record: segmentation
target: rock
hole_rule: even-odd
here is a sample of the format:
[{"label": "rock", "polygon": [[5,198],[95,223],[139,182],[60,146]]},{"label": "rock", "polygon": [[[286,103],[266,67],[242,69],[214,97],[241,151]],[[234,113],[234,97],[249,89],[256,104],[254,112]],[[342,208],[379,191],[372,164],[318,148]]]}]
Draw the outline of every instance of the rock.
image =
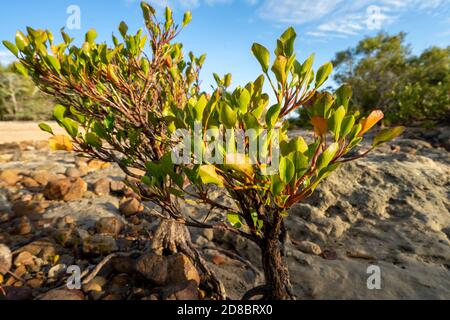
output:
[{"label": "rock", "polygon": [[85,293],[94,292],[101,292],[103,291],[102,287],[106,284],[107,280],[105,278],[97,276],[92,281],[87,284],[83,286],[83,290]]},{"label": "rock", "polygon": [[102,234],[106,234],[113,235],[117,236],[120,232],[122,228],[123,224],[122,223],[118,218],[112,217],[104,217],[97,221],[95,225],[96,231],[97,233]]},{"label": "rock", "polygon": [[11,208],[17,218],[18,217],[29,216],[33,218],[38,218],[43,214],[44,214],[48,205],[47,203],[35,201],[17,201],[15,202],[14,202]]},{"label": "rock", "polygon": [[302,241],[297,244],[296,245],[300,251],[304,252],[305,253],[317,255],[321,255],[322,253],[320,246],[312,242],[306,241]]},{"label": "rock", "polygon": [[166,284],[168,273],[168,263],[167,258],[156,254],[151,253],[141,256],[143,257],[139,258],[136,264],[136,271],[148,280],[152,282],[156,285],[161,286]]},{"label": "rock", "polygon": [[86,253],[98,255],[107,255],[113,252],[118,250],[116,240],[112,236],[96,234],[83,240],[83,252]]},{"label": "rock", "polygon": [[123,195],[127,187],[124,182],[120,181],[114,181],[114,180],[110,182],[110,192],[116,195]]},{"label": "rock", "polygon": [[160,294],[163,300],[183,300],[181,301],[199,300],[199,294],[198,285],[195,281],[191,280],[192,281],[186,281],[179,283],[170,285],[160,289]]},{"label": "rock", "polygon": [[[32,289],[28,287],[23,287],[7,286],[3,288],[6,294],[6,295],[5,299],[11,301],[21,301],[28,300],[32,298]],[[1,294],[0,297],[2,296]]]},{"label": "rock", "polygon": [[41,300],[54,301],[52,300],[61,301],[76,301],[85,300],[84,294],[80,291],[79,290],[59,289],[53,289],[44,294],[40,299]]},{"label": "rock", "polygon": [[79,237],[77,232],[72,228],[67,228],[65,229],[59,229],[55,231],[54,230],[53,236],[56,241],[61,245],[66,248],[76,248],[81,241]]},{"label": "rock", "polygon": [[16,169],[5,169],[0,172],[0,181],[3,181],[6,185],[10,186],[14,186],[15,185],[19,182],[21,178],[20,174],[20,170]]},{"label": "rock", "polygon": [[48,278],[52,278],[57,279],[59,276],[60,275],[66,271],[67,267],[65,264],[58,264],[54,266],[48,271]]},{"label": "rock", "polygon": [[2,244],[0,244],[0,273],[4,273],[3,274],[7,273],[10,269],[12,265],[12,254],[10,250],[6,245]]},{"label": "rock", "polygon": [[43,186],[47,185],[48,181],[52,180],[56,177],[52,174],[51,175],[48,171],[42,170],[40,170],[35,172],[30,176],[41,186]]},{"label": "rock", "polygon": [[91,159],[87,164],[87,165],[89,172],[95,171],[108,168],[110,165],[110,164],[97,159]]},{"label": "rock", "polygon": [[11,233],[15,235],[27,235],[31,233],[32,231],[32,226],[30,221],[28,217],[24,216],[22,217],[17,219],[13,221],[13,225]]},{"label": "rock", "polygon": [[36,257],[27,251],[22,251],[24,252],[19,253],[15,259],[14,260],[14,264],[17,268],[18,267],[22,265],[28,266],[26,265],[33,265],[35,262]]},{"label": "rock", "polygon": [[110,192],[110,179],[105,178],[101,178],[103,179],[99,179],[95,184],[94,183],[93,190],[95,194],[100,196],[104,195],[108,195]]},{"label": "rock", "polygon": [[82,198],[84,194],[87,190],[87,185],[85,181],[80,178],[64,178],[66,179],[61,179],[50,181],[47,185],[44,190],[44,196],[49,200],[55,200],[72,201],[77,200]]},{"label": "rock", "polygon": [[365,251],[356,249],[356,250],[347,251],[347,256],[351,258],[361,259],[366,260],[373,260],[371,261],[378,260],[374,256],[367,253]]},{"label": "rock", "polygon": [[168,257],[168,270],[167,283],[169,284],[178,283],[186,281],[193,280],[198,284],[200,284],[200,276],[197,270],[188,257],[183,254],[179,253],[180,254],[173,255]]},{"label": "rock", "polygon": [[33,255],[37,257],[41,257],[42,259],[47,260],[50,258],[54,257],[59,254],[61,254],[63,250],[52,241],[48,239],[44,238],[30,243],[19,249],[18,253],[25,251],[27,251]]},{"label": "rock", "polygon": [[213,241],[214,237],[214,230],[212,229],[207,229],[203,230],[203,236],[209,241]]},{"label": "rock", "polygon": [[136,261],[130,257],[116,257],[111,260],[113,268],[116,272],[121,273],[129,274],[133,273],[135,269]]},{"label": "rock", "polygon": [[24,177],[21,181],[21,183],[25,188],[30,189],[39,188],[40,186],[40,185],[37,181],[30,177]]},{"label": "rock", "polygon": [[81,173],[79,169],[75,167],[70,167],[66,169],[65,174],[68,178],[79,178],[81,177]]},{"label": "rock", "polygon": [[43,286],[44,280],[42,279],[35,278],[27,281],[27,285],[32,288],[34,289],[41,288]]},{"label": "rock", "polygon": [[72,215],[68,214],[70,215],[66,215],[63,217],[58,217],[55,224],[57,229],[61,229],[70,228],[74,227],[76,222],[76,218]]},{"label": "rock", "polygon": [[138,200],[134,198],[129,198],[131,199],[127,199],[121,203],[119,209],[121,213],[127,217],[137,214],[143,211],[144,207]]}]

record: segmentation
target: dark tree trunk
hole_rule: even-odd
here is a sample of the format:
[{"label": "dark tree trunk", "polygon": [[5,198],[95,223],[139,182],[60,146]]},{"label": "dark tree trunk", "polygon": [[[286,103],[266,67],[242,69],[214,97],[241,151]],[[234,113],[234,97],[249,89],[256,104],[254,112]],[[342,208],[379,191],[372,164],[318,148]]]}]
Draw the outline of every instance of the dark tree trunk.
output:
[{"label": "dark tree trunk", "polygon": [[286,263],[283,257],[282,250],[282,243],[277,239],[265,239],[261,241],[260,246],[262,258],[262,264],[266,283],[263,294],[265,300],[295,300],[295,296],[293,293],[292,286],[290,280],[289,271]]},{"label": "dark tree trunk", "polygon": [[152,251],[161,255],[170,255],[180,252],[187,256],[203,274],[202,283],[215,299],[224,300],[226,299],[226,293],[222,283],[208,266],[206,262],[196,248],[193,246],[190,234],[186,226],[180,224],[173,220],[161,220],[161,221],[152,239]]}]

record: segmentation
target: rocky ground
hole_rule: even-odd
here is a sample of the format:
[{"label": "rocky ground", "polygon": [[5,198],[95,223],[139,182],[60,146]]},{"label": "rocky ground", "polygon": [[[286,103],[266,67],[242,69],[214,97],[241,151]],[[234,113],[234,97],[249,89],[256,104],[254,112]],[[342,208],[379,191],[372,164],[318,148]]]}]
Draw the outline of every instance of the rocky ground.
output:
[{"label": "rocky ground", "polygon": [[[198,288],[201,276],[182,254],[163,258],[154,255],[147,249],[155,224],[145,218],[147,210],[137,196],[123,184],[124,176],[118,168],[101,162],[77,158],[71,153],[49,151],[46,142],[23,142],[0,145],[0,299],[66,299],[70,300],[171,299],[196,299],[204,297],[205,292]],[[450,215],[449,210],[450,154],[446,149],[448,142],[443,132],[424,141],[423,133],[414,131],[366,158],[347,165],[328,179],[308,201],[293,208],[287,222],[290,238],[287,250],[287,258],[295,291],[300,299],[450,299]],[[252,243],[223,232],[191,230],[193,240],[224,283],[230,298],[237,299],[261,280],[258,250]],[[83,273],[84,284],[80,290],[68,290],[65,285],[68,277],[67,267],[78,265]],[[381,271],[381,290],[367,289],[367,267],[377,265]],[[100,272],[92,277],[94,267],[114,252],[118,255],[105,263]],[[189,204],[184,209],[195,216],[203,210]],[[217,198],[227,201],[220,193]]]}]

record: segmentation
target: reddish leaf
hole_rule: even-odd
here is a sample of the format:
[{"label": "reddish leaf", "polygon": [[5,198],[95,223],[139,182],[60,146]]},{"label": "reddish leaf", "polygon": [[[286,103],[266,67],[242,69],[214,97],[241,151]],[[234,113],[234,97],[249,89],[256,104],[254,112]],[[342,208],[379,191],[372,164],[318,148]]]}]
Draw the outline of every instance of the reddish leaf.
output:
[{"label": "reddish leaf", "polygon": [[363,129],[359,132],[358,137],[362,136],[378,123],[380,121],[384,118],[384,113],[380,110],[375,110],[366,118],[361,121],[362,128]]},{"label": "reddish leaf", "polygon": [[311,118],[311,123],[314,127],[314,130],[316,134],[320,136],[324,136],[326,133],[328,129],[328,120],[318,116],[315,116]]}]

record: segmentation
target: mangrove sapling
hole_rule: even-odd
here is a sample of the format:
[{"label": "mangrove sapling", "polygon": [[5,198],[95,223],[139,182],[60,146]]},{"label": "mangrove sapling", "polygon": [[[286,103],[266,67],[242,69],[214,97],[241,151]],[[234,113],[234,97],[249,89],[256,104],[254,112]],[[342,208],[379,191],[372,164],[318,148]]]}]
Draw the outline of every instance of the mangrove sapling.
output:
[{"label": "mangrove sapling", "polygon": [[[175,184],[182,185],[183,181],[173,165],[164,167],[167,176],[153,184],[145,183],[150,179],[145,174],[149,165],[163,162],[172,147],[171,135],[175,129],[175,119],[169,115],[183,109],[189,100],[199,96],[199,73],[206,55],[197,58],[191,52],[185,60],[182,44],[173,41],[191,19],[191,12],[186,12],[181,25],[175,25],[170,8],[166,8],[164,21],[159,23],[154,9],[143,1],[141,5],[147,33],[141,29],[135,34],[129,34],[127,25],[123,22],[119,25],[120,39],[112,35],[113,46],[96,42],[97,32],[92,29],[86,33],[85,40],[81,47],[72,44],[73,39],[61,29],[63,43],[56,44],[53,35],[49,30],[38,30],[28,27],[27,34],[16,32],[15,44],[5,41],[5,45],[20,60],[14,64],[17,71],[32,78],[41,90],[56,99],[59,104],[54,109],[54,118],[69,134],[72,142],[57,136],[55,146],[72,144],[75,151],[85,156],[116,163],[130,177],[136,180],[131,186],[147,201],[151,201],[162,209],[162,220],[152,239],[152,249],[159,254],[182,252],[191,258],[203,273],[213,297],[222,299],[226,297],[223,286],[209,269],[191,242],[186,226],[175,222],[182,216],[178,199],[171,190]],[[45,124],[40,124],[41,129],[53,134],[51,128]],[[148,44],[150,54],[145,52]]]},{"label": "mangrove sapling", "polygon": [[[290,27],[278,38],[274,63],[270,63],[270,52],[262,45],[254,44],[252,50],[262,67],[263,75],[245,86],[230,90],[231,74],[221,78],[215,74],[218,87],[207,101],[200,102],[192,100],[178,117],[177,127],[185,130],[184,136],[190,136],[194,143],[180,144],[183,154],[191,152],[190,162],[181,165],[194,190],[188,194],[200,203],[209,204],[223,214],[223,220],[236,229],[236,233],[256,243],[261,250],[261,258],[266,284],[254,289],[244,296],[245,300],[259,295],[266,299],[294,299],[288,268],[283,256],[287,233],[284,220],[293,205],[303,201],[313,194],[319,183],[345,163],[362,157],[380,145],[400,135],[404,128],[385,129],[376,135],[371,146],[361,152],[365,148],[361,143],[365,134],[383,118],[383,113],[377,109],[364,119],[349,111],[348,107],[352,92],[350,86],[343,86],[333,93],[319,90],[334,69],[329,62],[313,72],[314,54],[301,64],[297,59],[293,49],[297,33]],[[302,136],[289,138],[287,117],[300,108],[305,108],[315,137],[308,144]],[[224,189],[235,205],[228,208],[215,203],[207,189],[211,184]],[[273,91],[277,103],[269,107],[269,95],[263,92],[263,86],[266,79]],[[208,222],[206,217],[204,222],[195,221],[199,227],[214,228],[218,225]],[[147,174],[153,177],[157,172],[151,167]],[[349,155],[351,151],[360,153],[354,156]],[[195,131],[202,130],[200,135]]]}]

